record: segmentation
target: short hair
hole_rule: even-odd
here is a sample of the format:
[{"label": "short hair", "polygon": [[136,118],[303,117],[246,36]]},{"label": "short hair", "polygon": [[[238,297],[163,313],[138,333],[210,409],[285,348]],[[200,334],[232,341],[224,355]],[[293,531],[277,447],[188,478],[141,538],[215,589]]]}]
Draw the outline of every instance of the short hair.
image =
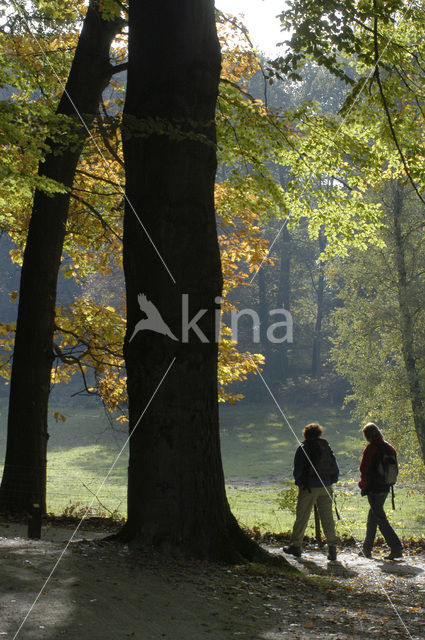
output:
[{"label": "short hair", "polygon": [[311,423],[307,425],[303,428],[302,434],[304,438],[305,439],[309,439],[318,438],[322,435],[323,431],[323,427],[318,423]]},{"label": "short hair", "polygon": [[366,440],[370,442],[374,440],[379,439],[383,437],[381,432],[380,430],[375,423],[371,422],[369,422],[363,427],[362,431]]}]

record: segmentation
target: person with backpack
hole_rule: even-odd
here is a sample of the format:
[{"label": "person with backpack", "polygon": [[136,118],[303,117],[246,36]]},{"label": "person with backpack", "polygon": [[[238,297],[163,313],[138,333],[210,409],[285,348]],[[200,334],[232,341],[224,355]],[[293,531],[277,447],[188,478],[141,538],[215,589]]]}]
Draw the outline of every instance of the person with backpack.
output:
[{"label": "person with backpack", "polygon": [[290,545],[282,550],[297,557],[301,556],[304,534],[314,505],[316,504],[321,522],[328,546],[328,559],[332,561],[336,560],[337,554],[336,548],[338,540],[335,530],[335,525],[332,512],[333,496],[332,485],[338,481],[339,475],[339,469],[334,455],[327,441],[321,437],[323,428],[319,423],[310,423],[302,431],[304,442],[296,449],[293,474],[298,491],[296,518],[290,540]]},{"label": "person with backpack", "polygon": [[384,440],[383,436],[376,424],[369,422],[363,428],[363,435],[368,443],[363,452],[360,467],[360,478],[359,485],[362,496],[367,496],[370,507],[367,522],[366,534],[363,543],[362,555],[370,559],[378,526],[391,552],[384,558],[390,560],[402,557],[403,553],[403,547],[399,538],[390,524],[384,510],[384,503],[397,478],[398,468],[396,451],[392,445]]}]

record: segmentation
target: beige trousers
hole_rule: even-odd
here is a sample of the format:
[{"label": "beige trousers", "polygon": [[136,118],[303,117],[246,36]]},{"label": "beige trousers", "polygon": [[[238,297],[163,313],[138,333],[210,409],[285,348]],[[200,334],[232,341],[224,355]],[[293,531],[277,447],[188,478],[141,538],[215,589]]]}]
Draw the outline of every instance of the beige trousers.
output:
[{"label": "beige trousers", "polygon": [[299,491],[297,504],[296,517],[290,541],[291,545],[298,547],[302,546],[304,535],[314,504],[316,504],[319,512],[320,519],[328,545],[335,546],[338,541],[336,533],[332,510],[332,497],[333,493],[332,486],[323,487],[313,488],[309,490],[299,487]]}]

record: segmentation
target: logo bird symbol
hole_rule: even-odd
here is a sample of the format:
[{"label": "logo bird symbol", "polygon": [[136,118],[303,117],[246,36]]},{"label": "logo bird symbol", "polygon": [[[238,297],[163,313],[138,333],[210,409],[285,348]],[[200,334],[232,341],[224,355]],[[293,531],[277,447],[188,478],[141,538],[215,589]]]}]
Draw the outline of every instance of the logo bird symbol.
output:
[{"label": "logo bird symbol", "polygon": [[138,301],[141,311],[146,314],[147,318],[141,320],[136,324],[132,335],[129,340],[130,343],[132,340],[139,331],[146,330],[150,330],[167,336],[176,341],[178,340],[164,321],[154,304],[150,301],[147,298],[144,294],[138,294]]}]

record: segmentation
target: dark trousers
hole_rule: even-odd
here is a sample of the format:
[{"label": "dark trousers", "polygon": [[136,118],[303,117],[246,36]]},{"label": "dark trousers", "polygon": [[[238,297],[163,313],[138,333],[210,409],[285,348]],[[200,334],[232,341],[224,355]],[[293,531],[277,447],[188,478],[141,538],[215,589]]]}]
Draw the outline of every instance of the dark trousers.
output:
[{"label": "dark trousers", "polygon": [[386,542],[392,551],[397,552],[401,550],[402,544],[400,540],[390,524],[388,520],[383,507],[389,492],[384,493],[371,493],[367,495],[370,507],[367,522],[367,526],[366,535],[363,544],[363,549],[364,553],[370,553],[372,550],[378,526]]}]

